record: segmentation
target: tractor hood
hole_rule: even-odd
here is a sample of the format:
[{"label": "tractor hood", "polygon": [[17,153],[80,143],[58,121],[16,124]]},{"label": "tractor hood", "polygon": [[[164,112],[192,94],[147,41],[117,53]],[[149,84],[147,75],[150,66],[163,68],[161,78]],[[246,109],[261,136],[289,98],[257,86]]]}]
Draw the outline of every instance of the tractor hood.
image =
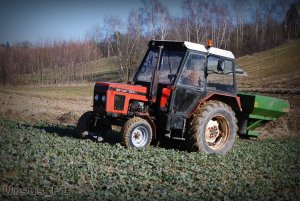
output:
[{"label": "tractor hood", "polygon": [[139,85],[133,85],[121,83],[96,82],[94,90],[94,102],[93,106],[94,112],[99,113],[110,115],[115,115],[117,114],[122,115],[127,115],[129,110],[130,102],[135,101],[148,102],[147,88]]},{"label": "tractor hood", "polygon": [[97,82],[95,85],[95,89],[104,89],[112,91],[116,91],[117,92],[133,94],[146,96],[147,94],[147,88],[143,86],[137,85],[133,85],[121,83],[117,83],[101,82]]}]

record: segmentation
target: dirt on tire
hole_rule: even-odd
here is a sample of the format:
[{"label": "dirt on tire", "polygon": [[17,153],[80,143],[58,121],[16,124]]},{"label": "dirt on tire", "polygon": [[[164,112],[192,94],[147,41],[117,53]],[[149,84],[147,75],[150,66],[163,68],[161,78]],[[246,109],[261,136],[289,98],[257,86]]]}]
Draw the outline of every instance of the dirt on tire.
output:
[{"label": "dirt on tire", "polygon": [[[201,151],[210,154],[215,153],[223,155],[227,153],[227,152],[231,150],[235,142],[237,134],[237,120],[234,112],[231,107],[224,103],[219,101],[208,101],[199,107],[194,114],[191,119],[187,121],[186,138],[186,148],[191,151]],[[222,119],[226,122],[226,126],[230,127],[230,129],[224,129],[219,133],[224,133],[227,135],[218,134],[220,139],[218,140],[214,140],[216,145],[212,145],[212,146],[208,144],[206,137],[206,129],[209,122],[214,118],[220,118],[222,114]],[[220,128],[221,124],[217,119],[218,122]],[[220,141],[220,148],[218,145]],[[215,146],[219,147],[215,149]],[[215,141],[219,141],[218,143]]]},{"label": "dirt on tire", "polygon": [[[128,120],[124,125],[121,132],[123,135],[123,139],[122,143],[125,147],[129,147],[142,148],[146,147],[150,144],[152,137],[152,132],[150,124],[144,119],[143,119],[139,117],[135,117],[133,118]],[[134,129],[139,126],[142,126],[148,130],[148,132],[149,132],[144,146],[139,147],[135,147],[135,146],[131,139],[133,134]]]}]

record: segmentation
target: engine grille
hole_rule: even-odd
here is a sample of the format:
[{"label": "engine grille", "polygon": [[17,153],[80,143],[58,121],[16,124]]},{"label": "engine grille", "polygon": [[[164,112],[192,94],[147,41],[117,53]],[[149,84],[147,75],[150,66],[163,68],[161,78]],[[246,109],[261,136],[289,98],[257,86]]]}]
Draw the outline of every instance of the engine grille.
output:
[{"label": "engine grille", "polygon": [[115,95],[114,100],[114,109],[117,110],[122,110],[124,109],[125,97],[124,95]]}]

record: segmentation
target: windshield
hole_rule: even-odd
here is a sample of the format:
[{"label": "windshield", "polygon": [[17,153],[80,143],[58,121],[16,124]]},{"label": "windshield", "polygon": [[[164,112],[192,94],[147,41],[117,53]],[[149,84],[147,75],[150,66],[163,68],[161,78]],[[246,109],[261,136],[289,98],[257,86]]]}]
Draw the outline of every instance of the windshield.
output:
[{"label": "windshield", "polygon": [[[174,79],[183,58],[185,52],[171,51],[163,50],[162,55],[162,59],[160,69],[160,74],[159,83],[163,83],[168,84],[172,83],[175,79]],[[136,77],[136,81],[138,81],[151,82],[152,76],[157,64],[158,52],[158,50],[150,50],[146,56],[146,57],[141,65],[137,75]]]}]

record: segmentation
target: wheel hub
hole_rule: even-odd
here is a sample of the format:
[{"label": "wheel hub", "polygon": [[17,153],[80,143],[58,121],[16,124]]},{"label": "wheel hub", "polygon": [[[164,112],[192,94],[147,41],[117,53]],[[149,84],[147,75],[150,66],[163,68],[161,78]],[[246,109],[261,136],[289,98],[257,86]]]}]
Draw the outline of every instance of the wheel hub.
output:
[{"label": "wheel hub", "polygon": [[131,139],[132,143],[135,147],[142,147],[147,143],[148,139],[148,137],[147,132],[148,132],[146,128],[142,126],[139,126],[137,127],[133,130]]},{"label": "wheel hub", "polygon": [[220,115],[216,115],[208,122],[205,131],[205,140],[207,144],[211,149],[218,150],[225,146],[229,138],[230,128],[229,129],[229,124],[227,120],[224,116]]},{"label": "wheel hub", "polygon": [[210,120],[207,125],[205,133],[205,137],[207,142],[210,143],[211,143],[215,142],[218,137],[219,137],[220,133],[221,133],[219,129],[219,125],[217,121],[211,120]]},{"label": "wheel hub", "polygon": [[137,130],[134,134],[134,136],[133,136],[136,141],[139,141],[141,137],[141,133],[138,131]]}]

